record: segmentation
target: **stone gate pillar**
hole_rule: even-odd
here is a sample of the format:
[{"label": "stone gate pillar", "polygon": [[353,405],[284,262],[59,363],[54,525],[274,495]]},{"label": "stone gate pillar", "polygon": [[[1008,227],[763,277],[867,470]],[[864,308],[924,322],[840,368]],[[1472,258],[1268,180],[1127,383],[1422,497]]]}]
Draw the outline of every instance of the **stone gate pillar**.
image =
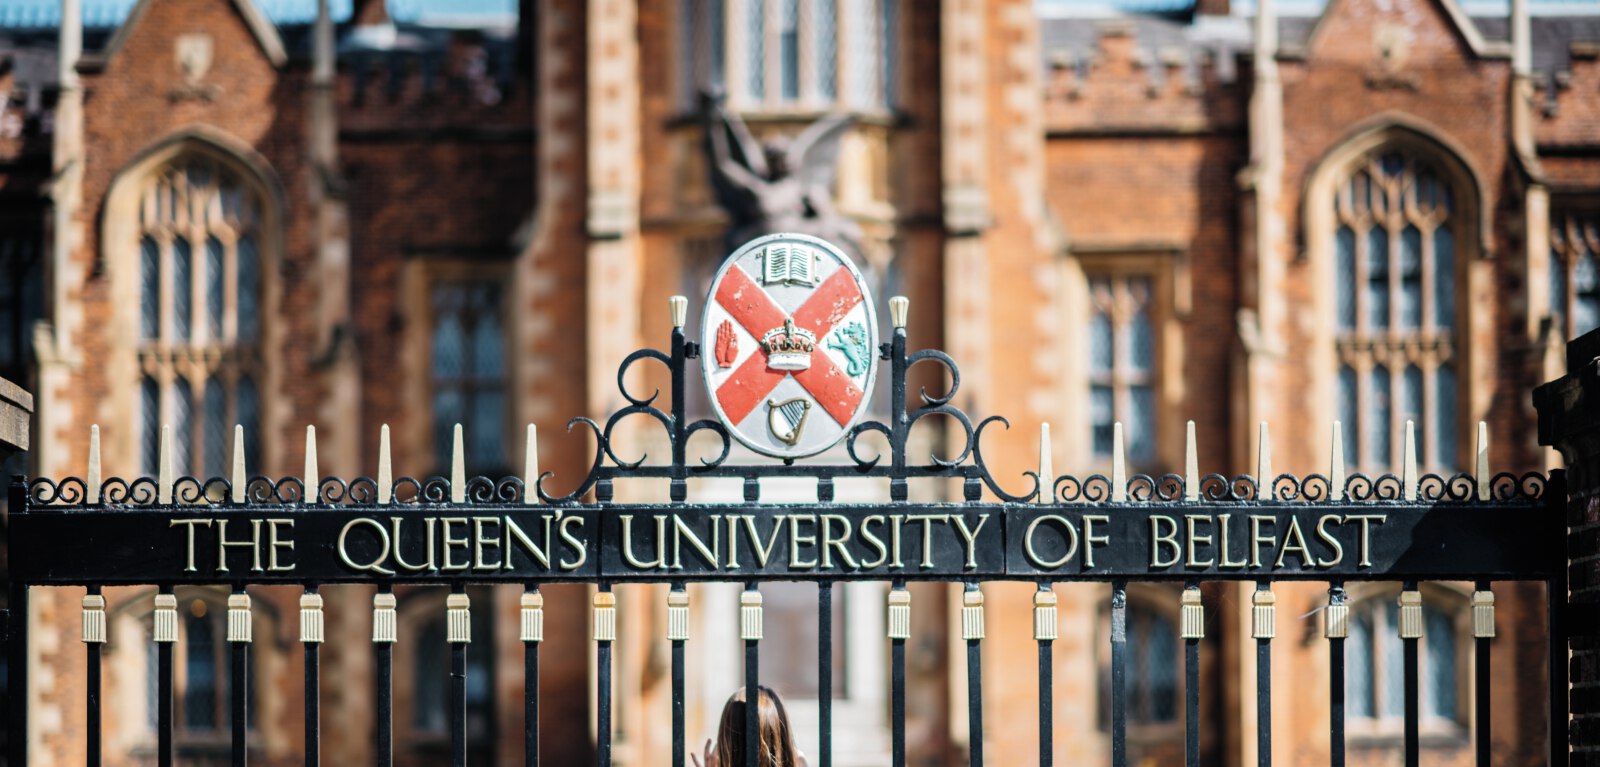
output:
[{"label": "stone gate pillar", "polygon": [[[1563,456],[1567,469],[1567,603],[1573,607],[1561,611],[1561,594],[1551,600],[1562,619],[1552,621],[1552,631],[1564,631],[1570,639],[1569,676],[1565,699],[1571,718],[1565,727],[1572,766],[1600,765],[1600,633],[1596,616],[1600,614],[1600,330],[1569,341],[1566,352],[1567,374],[1534,390],[1534,403],[1538,413],[1538,438],[1541,445],[1555,447]],[[1559,667],[1552,662],[1552,673]]]}]

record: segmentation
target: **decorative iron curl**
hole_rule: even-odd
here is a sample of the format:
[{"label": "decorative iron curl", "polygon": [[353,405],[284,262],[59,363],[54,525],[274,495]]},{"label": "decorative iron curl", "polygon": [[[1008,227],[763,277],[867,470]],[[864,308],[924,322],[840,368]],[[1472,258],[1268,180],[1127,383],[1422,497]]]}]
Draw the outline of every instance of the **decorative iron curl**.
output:
[{"label": "decorative iron curl", "polygon": [[719,437],[721,444],[719,455],[711,460],[701,459],[701,469],[708,470],[721,466],[731,453],[732,437],[720,422],[708,419],[702,419],[689,425],[684,433],[685,449],[689,439],[698,432],[703,430],[710,431]]},{"label": "decorative iron curl", "polygon": [[1328,499],[1331,495],[1332,484],[1326,476],[1314,473],[1302,478],[1286,473],[1277,476],[1272,482],[1271,486],[1275,499],[1292,502],[1298,501],[1317,502]]},{"label": "decorative iron curl", "polygon": [[1438,474],[1430,473],[1421,477],[1418,482],[1418,499],[1425,501],[1455,501],[1468,500],[1474,496],[1476,489],[1476,483],[1473,476],[1461,472],[1447,478]]},{"label": "decorative iron curl", "polygon": [[1200,481],[1200,495],[1208,501],[1252,501],[1258,498],[1258,485],[1254,476],[1243,474],[1230,478],[1220,474],[1207,474]]},{"label": "decorative iron curl", "polygon": [[450,501],[451,495],[451,481],[443,476],[431,476],[422,483],[420,496],[417,502],[436,503],[445,503]]},{"label": "decorative iron curl", "polygon": [[306,490],[302,479],[295,476],[285,476],[274,480],[264,477],[253,477],[249,482],[247,496],[252,502],[256,502],[258,484],[268,503],[269,502],[280,504],[299,504],[305,500]]},{"label": "decorative iron curl", "polygon": [[628,370],[635,362],[645,359],[652,359],[665,364],[670,372],[672,365],[672,358],[666,354],[654,349],[641,349],[632,353],[625,358],[619,366],[616,379],[618,389],[624,398],[634,407],[648,407],[659,397],[660,391],[656,390],[647,398],[636,397],[629,391],[625,382],[625,376]]},{"label": "decorative iron curl", "polygon": [[153,505],[159,496],[155,480],[149,477],[141,477],[128,482],[115,476],[106,480],[102,486],[102,501],[107,504],[120,505]]},{"label": "decorative iron curl", "polygon": [[553,472],[543,472],[535,482],[535,489],[539,498],[546,503],[568,505],[576,503],[596,485],[607,451],[604,432],[595,421],[586,417],[577,417],[567,423],[567,432],[571,432],[575,426],[581,425],[589,429],[596,440],[595,451],[590,468],[585,474],[585,478],[572,493],[560,496],[552,496],[544,490],[544,479],[553,476]]},{"label": "decorative iron curl", "polygon": [[348,500],[355,504],[367,505],[375,503],[378,496],[378,486],[376,480],[363,476],[351,481],[349,485]]},{"label": "decorative iron curl", "polygon": [[519,503],[524,502],[527,488],[522,479],[514,476],[506,476],[494,484],[494,501],[502,503]]},{"label": "decorative iron curl", "polygon": [[392,480],[390,492],[391,501],[395,504],[406,505],[420,503],[423,492],[422,482],[414,477],[403,476]]},{"label": "decorative iron curl", "polygon": [[[913,411],[908,418],[906,428],[907,436],[915,424],[926,416],[938,414],[952,418],[963,427],[964,439],[961,451],[953,459],[942,459],[930,451],[929,458],[931,465],[947,469],[957,467],[966,461],[969,455],[973,455],[977,447],[977,440],[982,430],[983,425],[998,417],[1009,429],[1009,422],[998,416],[992,416],[986,420],[975,430],[968,416],[961,409],[945,404],[932,404]],[[982,470],[982,463],[980,459],[977,463]]]},{"label": "decorative iron curl", "polygon": [[951,377],[951,385],[943,394],[930,396],[924,387],[919,388],[919,395],[925,404],[931,406],[939,406],[946,405],[952,401],[960,386],[960,374],[959,369],[953,359],[947,354],[942,351],[930,349],[923,349],[908,355],[906,366],[907,370],[918,363],[931,360],[943,366],[949,373]]},{"label": "decorative iron curl", "polygon": [[671,417],[658,409],[645,404],[635,404],[623,408],[613,413],[608,419],[604,428],[600,433],[600,437],[604,452],[618,468],[633,469],[643,465],[648,458],[648,453],[641,454],[637,461],[627,461],[621,458],[613,448],[612,434],[616,425],[626,417],[643,414],[653,417],[665,430],[669,441],[673,438]]},{"label": "decorative iron curl", "polygon": [[[981,448],[981,438],[985,428],[995,422],[999,422],[1008,430],[1010,425],[1008,420],[1001,416],[990,416],[979,423],[969,440],[969,448],[980,478],[995,496],[1007,502],[1016,503],[1026,503],[1038,498],[1042,490],[1043,482],[1038,473],[1034,471],[1025,472],[1025,476],[1031,477],[1033,482],[1032,490],[1022,495],[1013,495],[1003,490],[995,479],[984,461]],[[966,450],[956,462],[960,463],[965,458]],[[961,418],[965,423],[965,415],[961,413]]]},{"label": "decorative iron curl", "polygon": [[40,505],[80,505],[86,503],[87,493],[87,486],[83,479],[75,477],[66,477],[56,481],[41,477],[32,479],[29,483],[28,488],[30,503]]},{"label": "decorative iron curl", "polygon": [[1509,472],[1502,472],[1495,475],[1490,482],[1491,497],[1501,501],[1524,500],[1538,500],[1542,498],[1549,478],[1539,472],[1530,472],[1519,476]]},{"label": "decorative iron curl", "polygon": [[858,454],[856,446],[859,437],[868,432],[875,432],[880,433],[890,440],[892,445],[893,437],[891,429],[885,424],[875,421],[865,421],[858,424],[851,429],[846,438],[845,444],[847,453],[850,459],[862,470],[869,470],[876,466],[882,458],[881,454],[875,455],[868,459],[864,459]]},{"label": "decorative iron curl", "polygon": [[1056,478],[1052,487],[1053,497],[1060,502],[1072,503],[1081,501],[1095,503],[1109,499],[1111,492],[1111,481],[1103,475],[1096,474],[1081,479],[1072,475],[1063,475]]}]

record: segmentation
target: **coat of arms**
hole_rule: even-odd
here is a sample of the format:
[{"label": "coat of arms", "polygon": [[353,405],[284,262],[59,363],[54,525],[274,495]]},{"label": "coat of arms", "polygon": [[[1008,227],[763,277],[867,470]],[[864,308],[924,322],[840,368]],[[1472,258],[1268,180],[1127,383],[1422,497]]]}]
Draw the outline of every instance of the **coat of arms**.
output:
[{"label": "coat of arms", "polygon": [[838,248],[813,236],[781,233],[753,239],[731,255],[713,280],[702,323],[702,367],[715,411],[734,437],[755,452],[782,458],[795,458],[819,453],[838,442],[861,416],[875,375],[876,324],[872,320],[870,294],[856,266]]}]

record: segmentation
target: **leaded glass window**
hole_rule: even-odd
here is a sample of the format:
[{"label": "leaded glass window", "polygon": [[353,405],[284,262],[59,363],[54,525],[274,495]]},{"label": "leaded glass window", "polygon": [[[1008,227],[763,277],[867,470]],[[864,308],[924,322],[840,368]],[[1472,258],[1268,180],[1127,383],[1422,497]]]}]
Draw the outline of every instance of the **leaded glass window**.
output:
[{"label": "leaded glass window", "polygon": [[[180,762],[191,749],[196,753],[214,747],[218,737],[225,736],[229,724],[231,692],[230,687],[229,645],[226,639],[226,605],[221,600],[224,594],[207,588],[179,593],[178,639],[175,648],[174,700]],[[145,658],[147,665],[146,705],[148,726],[153,730],[157,725],[158,681],[158,659],[154,643],[148,643]],[[255,682],[257,653],[252,651],[245,681],[248,704],[247,728],[254,729],[257,723]]]},{"label": "leaded glass window", "polygon": [[1091,436],[1095,456],[1111,458],[1113,424],[1119,421],[1123,423],[1126,455],[1135,462],[1148,462],[1154,460],[1156,443],[1155,424],[1156,338],[1152,313],[1154,308],[1153,279],[1145,274],[1106,274],[1090,276],[1089,365]]},{"label": "leaded glass window", "polygon": [[1452,188],[1433,164],[1423,158],[1394,151],[1378,151],[1361,158],[1335,190],[1333,246],[1339,416],[1343,423],[1348,462],[1357,470],[1375,473],[1390,471],[1402,458],[1401,443],[1405,421],[1415,422],[1419,462],[1446,471],[1457,463],[1457,408],[1455,364],[1457,241],[1462,228]]},{"label": "leaded glass window", "polygon": [[42,254],[44,249],[42,234],[35,222],[8,220],[0,223],[0,378],[26,383],[30,377],[28,372],[33,363],[32,338],[35,323],[42,315],[44,291]]},{"label": "leaded glass window", "polygon": [[[1128,662],[1126,684],[1127,722],[1130,727],[1158,725],[1179,721],[1180,672],[1180,643],[1175,615],[1159,608],[1144,599],[1129,598],[1126,610],[1126,649]],[[1109,729],[1110,711],[1110,659],[1107,653],[1100,664],[1099,722],[1102,729]],[[1102,616],[1101,647],[1108,647],[1110,614],[1108,609]],[[1176,603],[1176,593],[1171,598]]]},{"label": "leaded glass window", "polygon": [[1552,216],[1550,276],[1550,305],[1557,332],[1565,339],[1571,339],[1600,327],[1600,242],[1600,211],[1561,211]]},{"label": "leaded glass window", "polygon": [[140,200],[137,242],[141,383],[140,420],[144,473],[155,473],[160,425],[171,425],[176,473],[226,475],[234,424],[244,425],[247,442],[247,469],[259,469],[259,400],[252,378],[260,372],[260,217],[258,196],[246,187],[243,176],[208,158],[196,156],[179,159],[155,175]]},{"label": "leaded glass window", "polygon": [[[1400,618],[1397,593],[1392,591],[1352,604],[1346,646],[1346,711],[1351,720],[1352,734],[1399,731],[1404,718],[1404,642],[1399,633]],[[1465,646],[1460,637],[1459,598],[1436,592],[1425,595],[1423,609],[1423,635],[1419,640],[1419,705],[1422,727],[1436,731],[1457,726],[1461,712],[1458,703],[1461,661],[1457,648]]]},{"label": "leaded glass window", "polygon": [[[449,736],[452,662],[445,612],[437,598],[417,597],[432,608],[425,620],[416,625],[413,636],[403,638],[412,649],[410,671],[413,686],[411,720],[416,743],[425,748],[436,743],[446,743]],[[494,716],[494,611],[486,606],[493,602],[492,592],[485,588],[471,588],[468,593],[473,604],[486,607],[470,610],[471,642],[466,643],[466,697],[465,724],[468,737],[469,764],[492,763],[496,745],[492,739]]]},{"label": "leaded glass window", "polygon": [[432,288],[433,328],[431,342],[431,372],[436,462],[443,468],[450,465],[455,423],[463,425],[465,460],[475,473],[487,473],[507,466],[506,423],[508,411],[502,286],[497,281],[441,281]]}]

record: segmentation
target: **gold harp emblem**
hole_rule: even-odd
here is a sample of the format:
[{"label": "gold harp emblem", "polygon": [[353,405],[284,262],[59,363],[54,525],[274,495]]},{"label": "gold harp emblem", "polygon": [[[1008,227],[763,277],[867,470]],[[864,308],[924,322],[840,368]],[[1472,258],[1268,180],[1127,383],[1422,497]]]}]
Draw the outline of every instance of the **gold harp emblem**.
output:
[{"label": "gold harp emblem", "polygon": [[781,402],[768,400],[768,425],[772,435],[784,444],[793,447],[799,440],[812,403],[801,396]]}]

